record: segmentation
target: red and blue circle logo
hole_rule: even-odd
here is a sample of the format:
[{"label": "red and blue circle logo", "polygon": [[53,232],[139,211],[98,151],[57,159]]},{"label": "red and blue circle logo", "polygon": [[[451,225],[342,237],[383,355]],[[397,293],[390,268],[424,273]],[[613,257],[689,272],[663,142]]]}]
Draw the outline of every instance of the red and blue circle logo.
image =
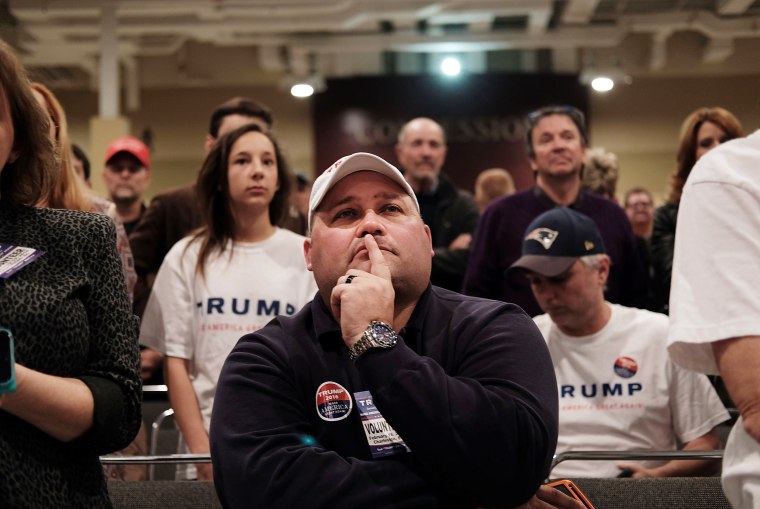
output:
[{"label": "red and blue circle logo", "polygon": [[326,421],[338,421],[347,417],[350,413],[353,406],[353,402],[350,394],[344,387],[335,382],[328,381],[321,384],[316,391],[316,406],[319,417]]},{"label": "red and blue circle logo", "polygon": [[614,370],[617,375],[623,378],[631,378],[637,373],[638,369],[638,365],[635,359],[630,357],[624,356],[617,359],[614,364]]}]

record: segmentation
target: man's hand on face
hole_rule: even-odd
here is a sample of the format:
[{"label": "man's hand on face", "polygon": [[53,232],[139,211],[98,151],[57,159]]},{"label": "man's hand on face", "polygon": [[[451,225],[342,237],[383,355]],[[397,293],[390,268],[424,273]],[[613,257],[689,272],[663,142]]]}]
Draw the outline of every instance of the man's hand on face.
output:
[{"label": "man's hand on face", "polygon": [[346,275],[340,277],[332,291],[330,304],[333,315],[340,324],[345,345],[350,348],[362,335],[372,320],[377,320],[393,325],[395,292],[392,283],[390,269],[374,237],[370,234],[366,234],[363,238],[369,259],[369,272],[351,268]]}]

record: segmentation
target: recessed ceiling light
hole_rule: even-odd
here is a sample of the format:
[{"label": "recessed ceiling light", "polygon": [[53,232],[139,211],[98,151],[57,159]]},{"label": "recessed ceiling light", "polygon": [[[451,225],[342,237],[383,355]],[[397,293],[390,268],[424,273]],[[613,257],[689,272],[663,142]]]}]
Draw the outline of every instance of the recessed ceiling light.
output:
[{"label": "recessed ceiling light", "polygon": [[442,73],[448,76],[456,76],[460,74],[461,70],[461,64],[458,58],[452,57],[446,57],[441,63],[440,69]]},{"label": "recessed ceiling light", "polygon": [[291,87],[290,91],[293,96],[302,98],[311,96],[314,92],[314,88],[310,84],[304,83],[297,83]]},{"label": "recessed ceiling light", "polygon": [[598,92],[608,92],[614,88],[614,82],[610,77],[600,76],[595,78],[591,81],[591,85],[594,90]]}]

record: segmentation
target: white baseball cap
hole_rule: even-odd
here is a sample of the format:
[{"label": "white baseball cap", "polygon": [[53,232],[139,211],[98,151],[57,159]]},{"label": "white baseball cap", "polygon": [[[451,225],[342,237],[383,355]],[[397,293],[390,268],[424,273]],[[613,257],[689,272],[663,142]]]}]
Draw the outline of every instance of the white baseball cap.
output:
[{"label": "white baseball cap", "polygon": [[402,174],[397,168],[376,155],[363,152],[359,152],[341,158],[329,167],[315,180],[310,194],[308,223],[310,228],[313,215],[330,189],[343,178],[358,171],[375,171],[387,177],[399,185],[412,199],[419,213],[419,205],[413,190]]}]

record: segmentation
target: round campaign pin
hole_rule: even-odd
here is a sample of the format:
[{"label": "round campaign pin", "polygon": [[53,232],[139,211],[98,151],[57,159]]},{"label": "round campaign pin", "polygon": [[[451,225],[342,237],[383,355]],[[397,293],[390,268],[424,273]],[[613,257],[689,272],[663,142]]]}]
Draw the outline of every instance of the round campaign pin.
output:
[{"label": "round campaign pin", "polygon": [[342,386],[336,382],[328,381],[321,384],[316,391],[316,407],[320,418],[326,421],[338,421],[347,417],[351,412],[353,405],[353,401],[349,392]]},{"label": "round campaign pin", "polygon": [[623,378],[631,378],[637,373],[638,369],[638,365],[636,361],[631,357],[623,356],[615,360],[614,366],[614,370],[617,375]]}]

